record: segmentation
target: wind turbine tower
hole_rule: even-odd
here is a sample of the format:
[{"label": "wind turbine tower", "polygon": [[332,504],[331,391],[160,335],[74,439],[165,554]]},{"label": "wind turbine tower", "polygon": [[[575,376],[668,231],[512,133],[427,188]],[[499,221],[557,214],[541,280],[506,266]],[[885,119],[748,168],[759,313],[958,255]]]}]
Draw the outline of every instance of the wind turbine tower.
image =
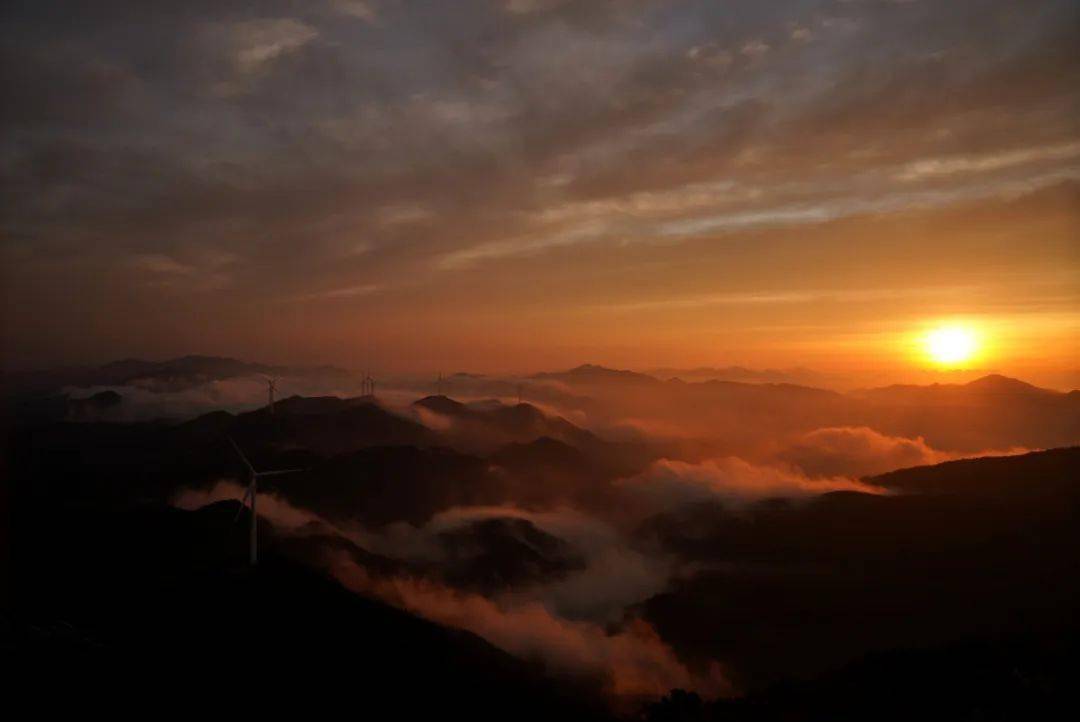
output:
[{"label": "wind turbine tower", "polygon": [[275,409],[274,405],[277,379],[269,376],[263,376],[268,385],[268,401],[269,411],[271,415],[274,414]]},{"label": "wind turbine tower", "polygon": [[238,519],[246,503],[250,502],[250,509],[251,513],[249,539],[249,565],[256,566],[258,559],[257,513],[257,486],[259,478],[296,473],[304,470],[300,469],[257,471],[253,466],[233,439],[229,438],[230,443],[244,464],[248,483],[241,499],[241,506],[234,518],[234,522]]}]

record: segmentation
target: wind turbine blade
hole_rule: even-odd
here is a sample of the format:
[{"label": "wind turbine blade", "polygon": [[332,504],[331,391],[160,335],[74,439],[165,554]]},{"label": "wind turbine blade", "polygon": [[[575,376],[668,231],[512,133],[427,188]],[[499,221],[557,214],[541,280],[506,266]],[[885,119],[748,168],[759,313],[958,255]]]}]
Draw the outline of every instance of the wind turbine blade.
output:
[{"label": "wind turbine blade", "polygon": [[255,473],[257,477],[273,476],[297,473],[307,471],[307,469],[288,469],[286,470],[275,470],[259,472]]},{"label": "wind turbine blade", "polygon": [[257,474],[254,468],[235,441],[229,436],[229,441],[251,474]]},{"label": "wind turbine blade", "polygon": [[240,502],[240,506],[234,518],[234,523],[238,520],[250,497],[252,493],[252,486],[248,485],[246,488],[241,498]]}]

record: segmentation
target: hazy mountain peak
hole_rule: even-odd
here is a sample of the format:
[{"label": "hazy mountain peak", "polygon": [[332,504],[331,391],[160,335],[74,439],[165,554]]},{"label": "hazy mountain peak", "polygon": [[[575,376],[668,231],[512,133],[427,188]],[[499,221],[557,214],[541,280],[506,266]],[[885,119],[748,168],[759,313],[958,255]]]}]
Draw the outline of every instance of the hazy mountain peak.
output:
[{"label": "hazy mountain peak", "polygon": [[645,384],[656,384],[661,383],[656,377],[633,371],[621,369],[615,369],[593,364],[583,364],[566,371],[558,372],[550,372],[535,374],[532,378],[543,379],[551,379],[575,382],[603,383],[607,382]]},{"label": "hazy mountain peak", "polygon": [[434,412],[442,414],[459,414],[466,410],[466,405],[439,393],[438,395],[430,395],[413,402],[413,407],[421,407]]},{"label": "hazy mountain peak", "polygon": [[1047,389],[1042,389],[1026,382],[999,374],[990,374],[965,384],[965,388],[1001,393],[1049,393]]}]

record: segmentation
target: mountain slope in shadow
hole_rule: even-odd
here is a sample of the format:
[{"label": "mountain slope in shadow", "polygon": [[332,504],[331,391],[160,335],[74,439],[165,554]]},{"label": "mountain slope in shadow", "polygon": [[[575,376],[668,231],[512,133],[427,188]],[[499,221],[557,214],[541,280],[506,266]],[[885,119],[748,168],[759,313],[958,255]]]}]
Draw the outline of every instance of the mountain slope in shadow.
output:
[{"label": "mountain slope in shadow", "polygon": [[15,567],[18,594],[13,601],[5,648],[21,679],[44,675],[69,694],[107,695],[119,706],[138,695],[154,694],[180,708],[219,708],[220,697],[238,689],[253,711],[269,712],[279,705],[344,706],[362,715],[414,718],[436,714],[476,719],[604,719],[607,714],[593,686],[549,678],[539,667],[506,654],[471,634],[441,626],[346,590],[325,575],[291,561],[267,526],[262,559],[256,570],[245,566],[246,519],[232,523],[238,506],[232,501],[189,512],[154,505],[93,513],[86,506],[39,509],[20,525],[20,548]]}]

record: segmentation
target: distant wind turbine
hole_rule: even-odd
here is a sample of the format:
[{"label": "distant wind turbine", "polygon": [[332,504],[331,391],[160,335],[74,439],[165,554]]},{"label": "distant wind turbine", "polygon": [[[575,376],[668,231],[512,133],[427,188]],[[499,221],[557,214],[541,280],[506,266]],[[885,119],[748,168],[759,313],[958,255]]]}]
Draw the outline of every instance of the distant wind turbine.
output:
[{"label": "distant wind turbine", "polygon": [[268,398],[269,412],[273,415],[275,409],[274,405],[277,380],[276,378],[264,375],[263,377],[268,385]]},{"label": "distant wind turbine", "polygon": [[304,469],[296,469],[261,471],[256,471],[243,452],[233,439],[229,438],[231,444],[246,467],[248,483],[241,499],[241,506],[234,518],[234,522],[238,519],[246,503],[250,500],[251,515],[249,540],[250,546],[250,554],[249,559],[252,566],[256,565],[258,560],[257,517],[257,483],[259,478],[264,477],[282,475],[300,472]]}]

